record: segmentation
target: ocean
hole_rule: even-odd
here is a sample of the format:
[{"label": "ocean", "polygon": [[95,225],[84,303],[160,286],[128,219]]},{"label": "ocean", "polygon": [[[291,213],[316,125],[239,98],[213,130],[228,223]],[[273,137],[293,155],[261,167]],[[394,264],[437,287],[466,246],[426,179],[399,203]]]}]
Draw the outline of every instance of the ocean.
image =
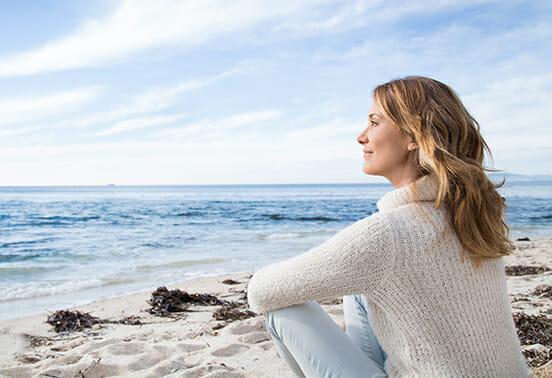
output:
[{"label": "ocean", "polygon": [[[326,240],[338,231],[376,211],[376,201],[393,187],[388,184],[323,184],[317,185],[173,186],[33,187],[0,187],[0,320],[44,312],[50,312],[104,298],[128,294],[203,276],[237,272],[253,272],[268,264],[302,253]],[[552,182],[509,182],[500,190],[508,206],[507,217],[513,239],[524,237],[550,237],[552,233]]]}]

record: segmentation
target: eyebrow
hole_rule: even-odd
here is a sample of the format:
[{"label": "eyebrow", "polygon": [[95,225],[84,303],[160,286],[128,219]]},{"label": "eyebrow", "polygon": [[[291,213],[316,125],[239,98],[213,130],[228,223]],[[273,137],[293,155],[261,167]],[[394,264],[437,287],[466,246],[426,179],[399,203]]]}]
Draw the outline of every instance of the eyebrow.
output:
[{"label": "eyebrow", "polygon": [[382,118],[381,117],[381,115],[377,113],[370,113],[368,116],[368,118],[373,118],[374,116]]}]

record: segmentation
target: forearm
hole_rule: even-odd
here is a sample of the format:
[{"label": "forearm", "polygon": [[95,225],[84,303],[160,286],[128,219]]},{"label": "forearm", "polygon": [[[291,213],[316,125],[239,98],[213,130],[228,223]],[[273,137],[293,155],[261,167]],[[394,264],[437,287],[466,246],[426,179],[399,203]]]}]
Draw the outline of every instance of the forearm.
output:
[{"label": "forearm", "polygon": [[248,294],[249,302],[252,309],[257,312],[268,311],[314,300],[318,301],[347,294],[359,293],[375,289],[389,264],[390,254],[381,244],[379,236],[383,229],[381,224],[371,217],[357,222],[349,227],[343,230],[321,245],[312,249],[306,253],[276,264],[269,265],[255,274],[249,283]]}]

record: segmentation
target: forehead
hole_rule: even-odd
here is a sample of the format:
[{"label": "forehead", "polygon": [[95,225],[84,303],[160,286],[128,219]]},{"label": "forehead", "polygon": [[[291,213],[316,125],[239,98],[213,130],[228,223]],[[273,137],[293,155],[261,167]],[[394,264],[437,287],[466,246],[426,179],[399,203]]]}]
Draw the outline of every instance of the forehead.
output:
[{"label": "forehead", "polygon": [[384,116],[380,106],[377,102],[378,101],[373,101],[373,102],[369,110],[368,111],[368,118],[378,117],[383,118]]}]

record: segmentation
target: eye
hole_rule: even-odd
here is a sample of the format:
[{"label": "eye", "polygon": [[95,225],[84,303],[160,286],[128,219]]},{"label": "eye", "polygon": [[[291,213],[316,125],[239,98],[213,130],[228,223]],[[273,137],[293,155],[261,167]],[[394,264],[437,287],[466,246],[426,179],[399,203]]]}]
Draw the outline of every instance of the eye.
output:
[{"label": "eye", "polygon": [[372,126],[377,126],[378,124],[376,121],[372,120],[370,122],[371,127]]}]

